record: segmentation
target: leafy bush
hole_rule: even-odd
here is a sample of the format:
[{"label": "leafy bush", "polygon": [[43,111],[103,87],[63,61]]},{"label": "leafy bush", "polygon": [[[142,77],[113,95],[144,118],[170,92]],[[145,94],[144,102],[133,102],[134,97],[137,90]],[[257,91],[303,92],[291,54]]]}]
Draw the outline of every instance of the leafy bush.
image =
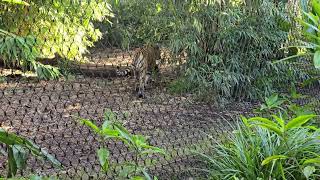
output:
[{"label": "leafy bush", "polygon": [[203,94],[208,94],[218,99],[222,97],[227,99],[232,98],[260,98],[267,96],[285,84],[307,77],[291,64],[284,62],[275,64],[271,61],[280,58],[284,56],[284,52],[279,50],[288,40],[288,30],[282,27],[283,23],[289,23],[282,17],[286,14],[281,3],[277,5],[267,0],[262,0],[254,5],[246,5],[243,0],[236,4],[232,3],[221,6],[214,3],[206,3],[194,1],[187,3],[181,10],[181,22],[177,32],[173,33],[172,42],[172,48],[177,54],[184,50],[188,53],[187,65],[184,78],[192,85],[194,90]]},{"label": "leafy bush", "polygon": [[91,1],[73,0],[66,0],[62,1],[56,0],[45,0],[43,1],[27,1],[30,5],[23,7],[9,4],[0,3],[0,27],[5,30],[20,36],[25,37],[31,35],[36,38],[38,43],[36,47],[42,57],[49,57],[57,53],[62,57],[69,59],[82,58],[82,54],[87,53],[87,46],[93,46],[93,42],[97,41],[102,36],[99,30],[94,28],[93,23],[95,21],[101,21],[108,17],[112,16],[110,5],[105,1],[95,0]]},{"label": "leafy bush", "polygon": [[[126,145],[133,151],[134,156],[133,160],[120,165],[123,167],[119,175],[119,176],[123,178],[138,179],[142,179],[146,178],[148,180],[155,179],[157,177],[151,178],[147,171],[146,165],[140,165],[139,160],[144,157],[148,157],[147,155],[159,153],[164,154],[166,153],[160,148],[149,145],[145,136],[140,135],[136,135],[129,133],[127,129],[120,124],[117,119],[116,114],[109,110],[105,111],[105,120],[103,124],[100,128],[91,121],[85,119],[81,119],[81,123],[91,128],[97,134],[101,137],[101,143],[108,139],[113,139],[122,141]],[[102,170],[107,172],[110,166],[109,161],[109,156],[110,154],[107,148],[103,146],[97,150],[97,154]],[[143,174],[144,178],[139,175]]]},{"label": "leafy bush", "polygon": [[37,46],[36,40],[33,36],[21,37],[15,35],[0,29],[0,57],[4,64],[10,68],[14,68],[21,67],[23,71],[31,70],[36,72],[37,76],[42,79],[54,79],[60,77],[60,72],[58,68],[53,67],[49,65],[44,65],[36,61],[36,59],[39,54],[38,50],[36,48],[36,44]]},{"label": "leafy bush", "polygon": [[30,151],[34,156],[42,158],[49,161],[54,165],[58,167],[61,167],[61,163],[57,160],[54,157],[44,150],[40,148],[29,140],[25,138],[21,137],[9,132],[2,128],[0,128],[0,143],[6,145],[6,150],[4,150],[0,149],[0,152],[6,156],[7,156],[8,160],[8,173],[7,177],[9,178],[14,177],[17,173],[18,170],[23,170],[26,166],[26,164],[28,156],[28,151]]},{"label": "leafy bush", "polygon": [[[23,71],[31,70],[36,72],[39,78],[45,79],[49,79],[56,78],[61,74],[58,69],[48,65],[44,65],[36,61],[37,56],[38,58],[39,52],[36,46],[38,45],[35,36],[28,35],[25,37],[21,37],[4,30],[0,28],[0,60],[7,66],[13,68],[17,67],[21,67]],[[19,0],[17,1],[3,1],[5,2],[15,4],[20,4],[28,6],[30,5],[27,2]],[[1,18],[0,21],[1,23]]]},{"label": "leafy bush", "polygon": [[210,179],[299,179],[318,179],[320,175],[319,167],[320,163],[320,144],[319,140],[320,130],[307,127],[309,126],[302,126],[316,116],[314,115],[305,115],[291,119],[287,121],[281,117],[273,116],[273,120],[260,117],[249,118],[249,119],[242,117],[244,124],[239,123],[237,128],[224,142],[219,142],[213,148],[212,155],[202,155],[209,164],[210,168],[208,170]]}]

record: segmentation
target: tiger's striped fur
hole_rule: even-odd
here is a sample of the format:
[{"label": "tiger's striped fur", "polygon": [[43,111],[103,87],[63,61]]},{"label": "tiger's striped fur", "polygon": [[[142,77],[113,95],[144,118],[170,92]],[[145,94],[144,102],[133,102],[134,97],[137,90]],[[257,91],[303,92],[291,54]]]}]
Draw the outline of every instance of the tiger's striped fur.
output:
[{"label": "tiger's striped fur", "polygon": [[129,75],[129,74],[133,75],[136,81],[138,81],[138,88],[136,84],[136,86],[138,91],[138,97],[144,97],[145,88],[148,83],[151,79],[151,75],[154,73],[159,73],[159,68],[156,61],[161,59],[161,54],[159,46],[155,45],[145,45],[145,46],[136,52],[133,58],[132,65],[131,63],[131,68],[121,72],[119,71],[116,73],[120,76]]}]

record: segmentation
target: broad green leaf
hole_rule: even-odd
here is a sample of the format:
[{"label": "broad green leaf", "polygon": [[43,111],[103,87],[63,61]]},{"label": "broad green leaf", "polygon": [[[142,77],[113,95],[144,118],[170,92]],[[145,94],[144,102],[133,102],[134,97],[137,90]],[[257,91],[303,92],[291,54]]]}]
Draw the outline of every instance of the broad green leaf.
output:
[{"label": "broad green leaf", "polygon": [[269,156],[269,157],[263,160],[261,165],[263,166],[268,164],[272,161],[273,161],[281,159],[286,159],[287,157],[288,156],[280,155],[272,155],[274,156]]},{"label": "broad green leaf", "polygon": [[319,50],[315,52],[313,60],[315,68],[320,69],[320,50]]},{"label": "broad green leaf", "polygon": [[102,135],[106,136],[106,138],[114,137],[117,138],[119,137],[119,131],[118,130],[114,130],[106,128],[106,130],[105,128],[102,132]]},{"label": "broad green leaf", "polygon": [[316,170],[314,166],[308,166],[303,169],[303,173],[308,180],[309,178]]},{"label": "broad green leaf", "polygon": [[304,124],[308,122],[311,119],[317,116],[315,115],[302,115],[304,116],[299,116],[289,121],[285,127],[285,131],[286,130],[293,128],[299,127]]},{"label": "broad green leaf", "polygon": [[303,165],[310,164],[319,164],[320,166],[320,158],[315,158],[311,159],[308,159],[303,162]]},{"label": "broad green leaf", "polygon": [[278,128],[271,125],[262,123],[260,123],[256,124],[256,125],[267,129],[274,132],[280,136],[284,135],[283,134],[282,131]]},{"label": "broad green leaf", "polygon": [[28,154],[25,150],[21,145],[14,145],[12,146],[14,158],[16,162],[17,168],[20,169],[24,169],[26,166],[26,162]]},{"label": "broad green leaf", "polygon": [[109,165],[109,156],[110,152],[105,148],[101,148],[97,150],[97,153],[100,164],[102,168],[105,172],[108,171]]}]

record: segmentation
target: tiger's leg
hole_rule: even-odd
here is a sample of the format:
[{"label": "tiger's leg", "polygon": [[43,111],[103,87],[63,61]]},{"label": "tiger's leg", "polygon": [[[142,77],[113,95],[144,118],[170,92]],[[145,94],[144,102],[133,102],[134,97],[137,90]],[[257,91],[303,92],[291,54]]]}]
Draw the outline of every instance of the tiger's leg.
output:
[{"label": "tiger's leg", "polygon": [[146,89],[146,87],[152,80],[152,74],[148,72],[146,74],[145,83],[144,81],[145,87]]},{"label": "tiger's leg", "polygon": [[145,84],[147,77],[147,69],[145,68],[143,68],[140,74],[139,79],[139,86],[138,97],[140,98],[144,97],[145,85]]}]

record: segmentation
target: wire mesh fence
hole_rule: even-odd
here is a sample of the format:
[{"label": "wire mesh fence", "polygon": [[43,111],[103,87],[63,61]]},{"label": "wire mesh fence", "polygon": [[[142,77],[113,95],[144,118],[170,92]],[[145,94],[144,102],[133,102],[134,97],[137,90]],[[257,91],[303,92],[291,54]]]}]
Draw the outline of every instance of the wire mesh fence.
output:
[{"label": "wire mesh fence", "polygon": [[[124,144],[117,141],[108,140],[104,142],[98,141],[97,135],[80,123],[78,117],[90,119],[100,125],[103,123],[105,109],[110,109],[117,114],[118,118],[131,133],[149,136],[149,144],[162,148],[166,151],[167,156],[153,156],[151,161],[150,158],[140,159],[139,163],[146,165],[150,171],[160,179],[185,179],[193,176],[196,172],[193,168],[203,165],[192,151],[208,152],[213,142],[207,136],[217,137],[229,132],[236,115],[247,113],[255,105],[251,103],[236,103],[223,108],[219,108],[211,104],[198,102],[188,95],[179,95],[170,93],[166,87],[167,83],[176,76],[174,67],[166,66],[160,69],[160,80],[146,88],[146,98],[141,99],[136,96],[135,85],[135,79],[128,77],[119,77],[116,72],[119,68],[124,69],[129,68],[136,50],[120,50],[110,46],[103,45],[93,48],[79,61],[75,52],[82,51],[78,35],[82,33],[82,29],[70,29],[62,23],[50,29],[35,29],[32,25],[55,21],[50,12],[58,17],[59,11],[66,12],[57,4],[55,8],[52,4],[64,3],[64,1],[39,1],[32,6],[20,7],[14,5],[0,4],[4,8],[7,16],[1,16],[4,27],[15,26],[18,34],[31,36],[44,42],[34,45],[41,49],[40,54],[54,54],[58,52],[66,57],[56,56],[52,59],[38,59],[41,63],[55,65],[65,72],[65,76],[54,80],[41,80],[34,73],[23,71],[19,67],[27,63],[16,58],[14,62],[7,56],[1,57],[0,110],[0,127],[30,139],[42,149],[53,155],[56,159],[62,163],[63,168],[57,168],[44,161],[31,157],[28,161],[27,169],[19,174],[25,176],[36,174],[48,176],[53,175],[63,179],[115,179],[122,167],[110,167],[110,171],[102,172],[96,152],[102,143],[110,149],[111,164],[119,164],[133,160],[132,150],[128,149]],[[68,11],[77,11],[73,8],[80,8],[80,15],[76,15],[80,21],[87,21],[85,15],[81,14],[82,10],[99,13],[102,11],[89,4],[101,2],[88,1],[86,6],[72,4],[73,1],[66,1],[64,5]],[[0,156],[0,174],[6,174],[8,168],[6,164],[6,157]],[[42,12],[35,16],[27,16],[40,10],[48,8],[49,12]],[[14,40],[29,44],[27,39]],[[15,54],[15,48],[10,48],[9,53]],[[73,18],[67,17],[60,17],[67,21]],[[66,34],[71,34],[73,38],[67,38]],[[24,9],[23,13],[18,13],[20,8]],[[51,38],[57,33],[63,35]],[[72,27],[76,26],[78,22],[73,22]],[[21,24],[25,24],[25,29],[21,28]],[[320,99],[317,94],[313,97]],[[31,48],[28,53],[33,53]]]}]

